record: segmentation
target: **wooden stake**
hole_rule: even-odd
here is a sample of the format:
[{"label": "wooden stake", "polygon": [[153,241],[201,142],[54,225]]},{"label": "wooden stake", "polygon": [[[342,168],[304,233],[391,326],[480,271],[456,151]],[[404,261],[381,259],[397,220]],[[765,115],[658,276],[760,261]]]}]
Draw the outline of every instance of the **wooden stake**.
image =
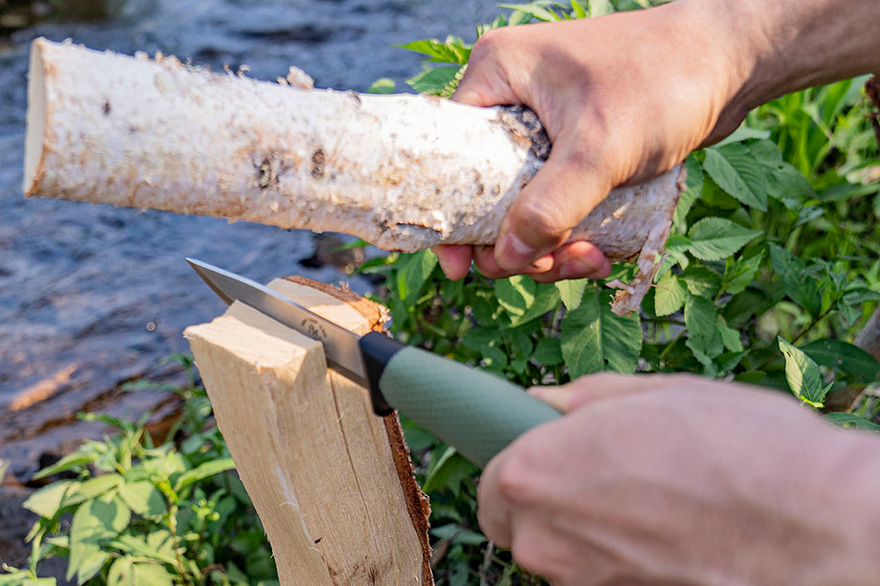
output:
[{"label": "wooden stake", "polygon": [[[416,483],[397,415],[379,419],[372,412],[366,390],[327,368],[321,344],[238,302],[211,323],[190,327],[185,332],[214,408],[215,415],[241,477],[268,534],[282,586],[393,585],[433,585],[427,531],[428,504]],[[302,280],[276,280],[269,286],[359,335],[381,326],[384,309],[352,294]]]}]

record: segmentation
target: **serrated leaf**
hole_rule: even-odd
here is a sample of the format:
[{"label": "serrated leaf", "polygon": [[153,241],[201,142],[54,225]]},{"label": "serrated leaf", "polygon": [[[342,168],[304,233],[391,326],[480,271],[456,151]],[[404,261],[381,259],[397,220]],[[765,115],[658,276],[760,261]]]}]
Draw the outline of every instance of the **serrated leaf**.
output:
[{"label": "serrated leaf", "polygon": [[557,288],[552,285],[546,284],[537,284],[535,291],[535,299],[522,316],[515,316],[511,318],[511,327],[517,327],[527,323],[535,319],[540,318],[557,308],[560,298]]},{"label": "serrated leaf", "polygon": [[69,506],[81,503],[88,500],[95,499],[114,490],[122,483],[123,477],[116,473],[112,473],[95,477],[82,482],[73,490],[68,492],[62,502],[62,506]]},{"label": "serrated leaf", "polygon": [[867,419],[851,413],[836,412],[827,414],[823,417],[828,420],[839,426],[844,427],[869,431],[876,432],[880,432],[880,426]]},{"label": "serrated leaf", "polygon": [[134,586],[134,576],[132,560],[127,556],[121,557],[114,561],[109,570],[107,580],[107,586]]},{"label": "serrated leaf", "polygon": [[84,584],[100,572],[103,567],[111,558],[110,552],[98,551],[93,553],[82,562],[77,573],[77,583],[80,585]]},{"label": "serrated leaf", "polygon": [[718,147],[712,147],[704,150],[706,156],[703,162],[703,169],[715,182],[719,187],[745,205],[764,211],[767,211],[767,186],[762,166],[747,148],[743,144],[736,143]]},{"label": "serrated leaf", "polygon": [[101,551],[101,543],[105,540],[112,539],[127,526],[130,520],[130,511],[117,497],[107,502],[96,500],[89,501],[78,507],[72,518],[70,530],[70,554],[66,579],[69,581],[81,572],[87,573],[91,568],[88,563]]},{"label": "serrated leaf", "polygon": [[872,384],[880,381],[880,363],[869,354],[860,348],[854,345],[841,340],[829,339],[820,339],[799,348],[818,364],[825,367],[835,369],[853,377],[853,382],[861,384]]},{"label": "serrated leaf", "polygon": [[691,265],[680,274],[680,279],[686,286],[689,293],[707,298],[712,299],[716,296],[720,288],[721,280],[717,273],[704,265],[695,263]]},{"label": "serrated leaf", "polygon": [[561,341],[561,350],[570,375],[575,378],[585,374],[607,370],[628,373],[634,372],[642,345],[642,334],[638,313],[634,312],[625,317],[618,316],[611,312],[610,303],[614,293],[608,289],[591,284],[585,292],[583,300],[577,309],[568,312],[562,320]]},{"label": "serrated leaf", "polygon": [[78,486],[80,482],[72,481],[61,481],[42,488],[32,494],[25,501],[22,506],[26,509],[31,511],[43,517],[51,519],[56,515],[61,506],[64,496],[70,491],[74,491]]},{"label": "serrated leaf", "polygon": [[771,263],[775,272],[780,276],[787,296],[803,308],[813,317],[818,316],[821,310],[822,295],[818,288],[816,278],[808,272],[804,261],[791,255],[788,251],[772,243],[770,249]]},{"label": "serrated leaf", "polygon": [[735,253],[752,240],[762,233],[758,231],[745,228],[731,221],[716,217],[709,217],[701,220],[693,225],[690,230],[688,236],[690,242],[689,252],[699,259],[706,261],[715,261],[727,258]]},{"label": "serrated leaf", "polygon": [[509,313],[514,316],[524,316],[529,308],[534,303],[536,293],[537,283],[531,279],[523,275],[515,275],[507,279],[496,279],[493,286],[495,294],[500,305]]},{"label": "serrated leaf", "polygon": [[173,491],[178,491],[190,485],[215,475],[236,468],[231,458],[226,457],[208,461],[200,465],[196,468],[186,471],[178,477]]},{"label": "serrated leaf", "polygon": [[689,339],[689,346],[695,353],[699,353],[710,359],[720,354],[725,349],[717,324],[716,310],[712,301],[703,297],[688,294],[685,305],[684,317]]},{"label": "serrated leaf", "polygon": [[583,294],[588,281],[587,279],[579,279],[575,280],[566,280],[558,281],[554,284],[558,291],[563,304],[568,311],[576,309],[580,305]]},{"label": "serrated leaf", "polygon": [[413,77],[406,80],[406,82],[414,91],[424,94],[437,94],[443,91],[455,78],[460,68],[458,67],[447,67],[437,67],[428,69]]},{"label": "serrated leaf", "polygon": [[719,320],[716,324],[724,346],[728,351],[735,353],[739,353],[743,351],[743,347],[741,339],[740,332],[726,325]]},{"label": "serrated leaf", "polygon": [[433,536],[439,539],[447,539],[454,543],[460,543],[464,545],[480,545],[488,540],[482,533],[461,527],[460,525],[454,523],[433,528],[429,531]]},{"label": "serrated leaf", "polygon": [[779,337],[778,341],[779,347],[785,358],[785,370],[786,380],[792,393],[801,400],[817,408],[824,406],[823,402],[828,390],[823,384],[818,365],[801,350]]},{"label": "serrated leaf", "polygon": [[662,275],[654,287],[655,295],[655,312],[658,317],[666,316],[674,313],[681,309],[687,296],[687,290],[685,286],[679,279],[677,275],[668,272]]},{"label": "serrated leaf", "polygon": [[426,39],[414,41],[406,44],[396,45],[397,47],[417,52],[431,57],[430,61],[463,65],[468,62],[469,56],[471,51],[471,47],[464,44],[462,39],[450,36],[444,41],[440,41],[436,39]]},{"label": "serrated leaf", "polygon": [[563,357],[559,340],[555,338],[541,338],[537,344],[533,356],[534,360],[540,364],[547,366],[554,366],[563,363]]},{"label": "serrated leaf", "polygon": [[142,516],[153,516],[163,514],[166,510],[166,502],[161,492],[151,481],[143,480],[145,481],[125,482],[121,487],[119,493],[121,498],[132,511]]},{"label": "serrated leaf", "polygon": [[429,249],[400,257],[397,275],[397,283],[398,295],[406,307],[407,311],[411,311],[416,305],[425,284],[439,262],[437,258]]},{"label": "serrated leaf", "polygon": [[761,266],[764,256],[763,250],[758,254],[745,259],[741,257],[735,260],[726,271],[723,280],[725,284],[725,291],[735,296],[745,290],[754,279]]}]

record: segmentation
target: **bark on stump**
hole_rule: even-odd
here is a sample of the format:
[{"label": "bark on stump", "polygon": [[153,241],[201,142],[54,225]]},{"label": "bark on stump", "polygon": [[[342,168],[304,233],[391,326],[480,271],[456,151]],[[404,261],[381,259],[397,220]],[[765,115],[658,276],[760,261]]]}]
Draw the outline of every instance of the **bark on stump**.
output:
[{"label": "bark on stump", "polygon": [[[321,344],[238,302],[210,323],[190,327],[185,332],[215,411],[215,415],[240,475],[268,534],[282,586],[334,586],[343,584],[432,586],[427,530],[429,509],[427,499],[415,482],[413,469],[396,414],[381,419],[373,414],[366,390],[328,369]],[[273,281],[269,286],[321,315],[361,335],[379,327],[385,318],[384,309],[355,295],[302,279]]]}]

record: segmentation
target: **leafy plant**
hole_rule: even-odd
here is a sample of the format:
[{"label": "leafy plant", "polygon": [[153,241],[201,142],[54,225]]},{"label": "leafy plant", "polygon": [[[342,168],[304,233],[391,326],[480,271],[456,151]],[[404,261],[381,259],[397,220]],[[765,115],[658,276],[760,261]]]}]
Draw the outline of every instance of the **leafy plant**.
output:
[{"label": "leafy plant", "polygon": [[[264,532],[241,482],[230,472],[234,465],[217,427],[204,427],[211,410],[203,388],[196,384],[191,358],[179,355],[172,358],[190,369],[190,385],[178,390],[184,400],[184,412],[163,443],[155,446],[145,427],[149,414],[134,424],[103,415],[86,415],[83,419],[104,421],[118,433],[101,441],[89,441],[57,463],[38,472],[36,479],[62,474],[66,477],[33,493],[23,506],[40,516],[27,537],[32,547],[29,568],[19,569],[4,567],[8,574],[0,575],[0,586],[55,585],[55,578],[37,578],[38,562],[52,556],[67,558],[67,579],[80,584],[123,586],[277,584],[277,577]],[[129,390],[157,387],[146,380],[130,384]]]},{"label": "leafy plant", "polygon": [[[431,251],[375,259],[361,270],[385,275],[384,301],[392,311],[394,335],[407,342],[496,373],[522,385],[558,384],[592,372],[694,372],[793,393],[809,409],[822,409],[829,395],[851,385],[876,384],[880,378],[880,363],[850,343],[880,299],[880,182],[871,179],[880,171],[876,145],[867,119],[868,106],[858,78],[773,100],[750,114],[745,125],[724,141],[687,157],[687,187],[678,205],[664,263],[640,312],[620,318],[609,311],[611,291],[601,282],[580,280],[543,285],[521,276],[492,281],[473,270],[459,283],[445,280]],[[439,583],[529,583],[530,579],[480,535],[475,515],[476,469],[412,422],[404,422],[409,443],[421,461],[420,478],[433,503],[438,555],[435,571]],[[443,96],[451,95],[463,73],[472,46],[452,36],[444,41],[424,39],[401,46],[427,56],[423,72],[407,81],[415,91]],[[596,16],[646,2],[574,1],[501,5],[514,11],[476,29],[478,36],[495,27]],[[826,416],[836,424],[878,431],[880,427],[870,421],[880,410],[875,399],[863,402],[854,413],[834,413]],[[620,264],[607,281],[629,278],[632,268]]]}]

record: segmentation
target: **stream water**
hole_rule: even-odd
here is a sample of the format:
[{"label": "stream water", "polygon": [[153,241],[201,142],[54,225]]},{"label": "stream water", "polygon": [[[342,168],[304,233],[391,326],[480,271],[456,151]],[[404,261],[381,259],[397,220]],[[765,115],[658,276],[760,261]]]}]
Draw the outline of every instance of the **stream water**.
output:
[{"label": "stream water", "polygon": [[[93,432],[69,421],[77,411],[101,409],[109,392],[125,380],[155,370],[160,359],[172,353],[189,351],[180,333],[187,325],[209,320],[224,308],[183,261],[190,255],[263,281],[293,273],[328,282],[345,281],[361,293],[371,285],[334,267],[302,262],[315,256],[314,234],[218,220],[49,200],[25,200],[21,192],[28,46],[31,39],[42,36],[130,54],[139,50],[176,55],[216,70],[248,64],[252,78],[271,79],[285,75],[289,65],[297,65],[313,76],[318,87],[364,90],[378,77],[392,77],[402,91],[404,79],[419,71],[420,56],[391,46],[419,38],[457,35],[473,41],[475,24],[490,21],[500,10],[489,0],[131,0],[111,5],[113,15],[94,22],[45,23],[19,31],[0,43],[0,459],[12,460],[10,474],[22,481],[31,476],[41,455],[63,451],[67,445]],[[161,401],[156,396],[131,394],[108,409],[118,415],[137,415]]]}]

